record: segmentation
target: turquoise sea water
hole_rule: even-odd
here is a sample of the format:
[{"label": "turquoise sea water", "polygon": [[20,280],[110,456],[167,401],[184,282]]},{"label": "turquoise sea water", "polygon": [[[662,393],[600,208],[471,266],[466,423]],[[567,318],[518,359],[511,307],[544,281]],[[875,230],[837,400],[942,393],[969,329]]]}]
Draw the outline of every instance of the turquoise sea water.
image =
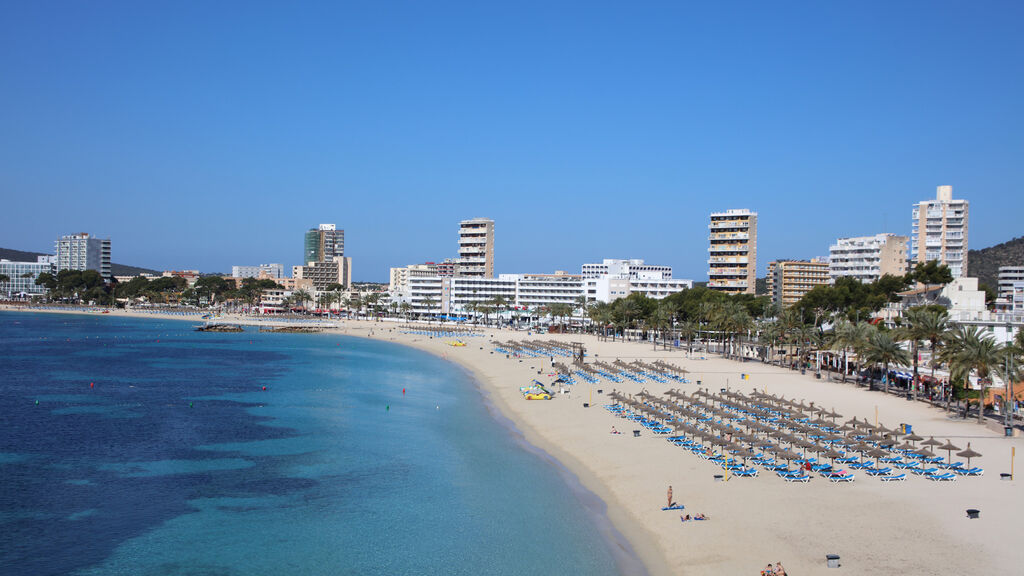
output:
[{"label": "turquoise sea water", "polygon": [[642,571],[600,517],[600,502],[577,489],[550,459],[527,446],[491,413],[471,379],[456,366],[422,352],[379,341],[323,335],[195,333],[187,322],[0,312],[0,574],[191,574],[195,575],[324,574],[612,574]]}]

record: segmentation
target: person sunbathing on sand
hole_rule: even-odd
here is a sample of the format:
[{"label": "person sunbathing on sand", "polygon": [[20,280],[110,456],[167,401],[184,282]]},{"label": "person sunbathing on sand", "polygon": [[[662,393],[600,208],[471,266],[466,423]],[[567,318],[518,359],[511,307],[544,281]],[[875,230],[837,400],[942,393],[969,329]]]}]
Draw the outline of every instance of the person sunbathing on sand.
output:
[{"label": "person sunbathing on sand", "polygon": [[775,567],[774,576],[787,576],[787,574],[781,563],[782,562],[777,562]]},{"label": "person sunbathing on sand", "polygon": [[681,515],[680,518],[682,522],[690,521],[692,519],[690,515],[684,515],[686,516]]},{"label": "person sunbathing on sand", "polygon": [[774,576],[775,572],[772,564],[770,564],[761,572],[761,576]]},{"label": "person sunbathing on sand", "polygon": [[620,434],[620,432],[618,432],[614,426],[613,426],[611,430],[611,434]]}]

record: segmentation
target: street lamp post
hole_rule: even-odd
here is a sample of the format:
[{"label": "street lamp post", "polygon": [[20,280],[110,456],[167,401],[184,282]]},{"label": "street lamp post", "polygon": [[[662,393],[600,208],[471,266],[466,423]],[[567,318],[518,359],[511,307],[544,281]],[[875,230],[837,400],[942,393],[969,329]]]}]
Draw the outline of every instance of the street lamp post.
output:
[{"label": "street lamp post", "polygon": [[[1013,415],[1015,400],[1013,395],[1012,368],[1013,355],[1012,351],[1008,351],[1006,355],[1006,370],[1005,374],[1006,394],[1004,414],[1004,424],[1006,428],[1012,428],[1013,424]],[[1012,320],[1008,319],[1006,324],[1008,342],[1013,342],[1010,338],[1012,327]]]}]

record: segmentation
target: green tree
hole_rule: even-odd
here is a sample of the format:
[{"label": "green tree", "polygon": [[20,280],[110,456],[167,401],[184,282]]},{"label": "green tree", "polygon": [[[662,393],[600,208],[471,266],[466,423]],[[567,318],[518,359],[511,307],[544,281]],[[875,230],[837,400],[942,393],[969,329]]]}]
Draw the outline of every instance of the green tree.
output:
[{"label": "green tree", "polygon": [[984,332],[977,326],[960,325],[951,333],[944,350],[944,359],[949,367],[951,383],[954,380],[965,383],[965,390],[969,385],[969,378],[972,371],[977,374],[981,388],[978,400],[978,423],[984,423],[984,402],[987,391],[988,379],[993,369],[1004,360],[1002,346],[996,343],[992,335]]},{"label": "green tree", "polygon": [[917,264],[912,272],[907,275],[908,281],[915,281],[927,285],[941,285],[948,284],[954,280],[948,266],[941,264],[933,259],[929,261]]},{"label": "green tree", "polygon": [[843,351],[843,376],[842,381],[846,383],[846,377],[849,370],[849,356],[851,352],[859,355],[864,349],[874,328],[865,322],[853,323],[846,320],[842,320],[833,328],[832,349]]},{"label": "green tree", "polygon": [[864,350],[865,360],[872,364],[881,366],[883,370],[884,391],[888,392],[889,379],[888,370],[890,365],[905,366],[910,364],[909,354],[893,336],[892,332],[879,330],[875,330],[870,335]]},{"label": "green tree", "polygon": [[306,303],[312,301],[313,299],[312,295],[306,290],[302,289],[292,291],[291,297],[292,301],[304,309],[306,308]]}]

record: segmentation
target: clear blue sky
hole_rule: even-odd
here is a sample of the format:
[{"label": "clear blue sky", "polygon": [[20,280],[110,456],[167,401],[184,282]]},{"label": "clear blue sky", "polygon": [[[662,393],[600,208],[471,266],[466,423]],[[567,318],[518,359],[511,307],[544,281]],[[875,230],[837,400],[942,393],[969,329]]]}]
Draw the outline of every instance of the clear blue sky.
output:
[{"label": "clear blue sky", "polygon": [[483,215],[496,219],[497,272],[546,272],[608,257],[632,257],[674,266],[677,277],[706,280],[708,212],[746,206],[760,213],[759,275],[770,259],[822,256],[837,236],[910,232],[910,207],[945,183],[971,202],[970,246],[979,249],[1024,234],[1024,34],[1024,2],[320,2],[39,2],[6,2],[0,21],[0,246],[49,252],[57,235],[85,231],[113,238],[114,261],[162,269],[229,271],[232,264],[300,263],[303,230],[328,221],[344,228],[356,280],[385,281],[388,267],[455,256],[458,220]]}]

